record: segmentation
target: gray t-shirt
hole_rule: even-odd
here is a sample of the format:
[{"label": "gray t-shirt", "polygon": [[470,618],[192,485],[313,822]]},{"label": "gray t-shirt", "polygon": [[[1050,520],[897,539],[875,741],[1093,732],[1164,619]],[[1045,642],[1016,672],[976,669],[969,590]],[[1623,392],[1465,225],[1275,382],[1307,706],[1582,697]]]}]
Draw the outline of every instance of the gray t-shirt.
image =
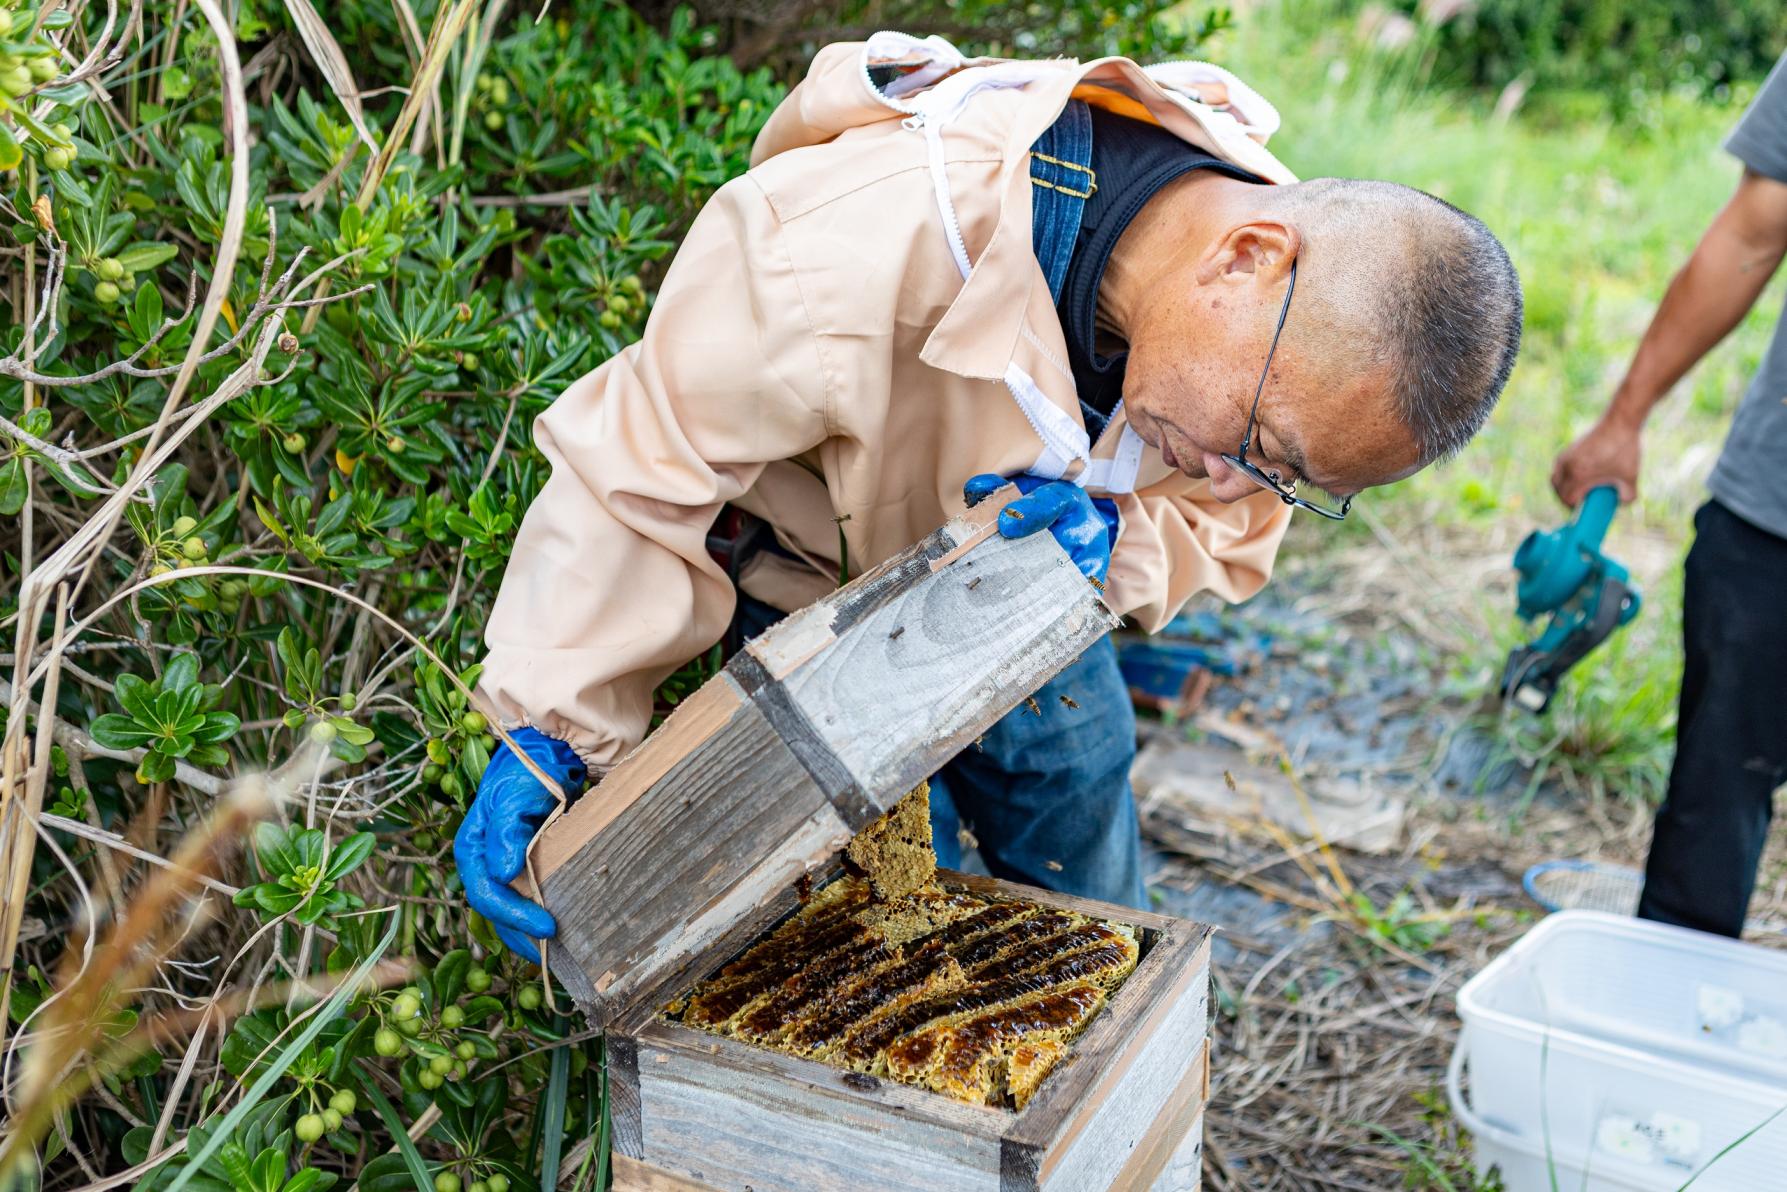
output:
[{"label": "gray t-shirt", "polygon": [[[1775,535],[1787,538],[1787,314],[1784,310],[1770,346],[1735,415],[1721,456],[1708,482],[1717,500],[1743,519]],[[1787,184],[1787,56],[1778,60],[1755,100],[1726,141],[1726,149],[1757,173]]]}]

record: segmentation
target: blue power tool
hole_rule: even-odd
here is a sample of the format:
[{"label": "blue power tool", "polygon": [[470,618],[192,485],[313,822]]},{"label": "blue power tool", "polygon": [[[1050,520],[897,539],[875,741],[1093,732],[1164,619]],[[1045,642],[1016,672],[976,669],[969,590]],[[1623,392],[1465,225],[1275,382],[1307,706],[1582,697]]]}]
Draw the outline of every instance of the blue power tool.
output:
[{"label": "blue power tool", "polygon": [[1518,578],[1518,615],[1526,622],[1549,613],[1550,621],[1536,640],[1511,651],[1500,683],[1500,697],[1535,713],[1545,711],[1564,673],[1621,626],[1636,618],[1642,601],[1625,568],[1599,550],[1619,501],[1615,489],[1604,485],[1588,492],[1573,521],[1554,531],[1532,531],[1522,543],[1513,558]]}]

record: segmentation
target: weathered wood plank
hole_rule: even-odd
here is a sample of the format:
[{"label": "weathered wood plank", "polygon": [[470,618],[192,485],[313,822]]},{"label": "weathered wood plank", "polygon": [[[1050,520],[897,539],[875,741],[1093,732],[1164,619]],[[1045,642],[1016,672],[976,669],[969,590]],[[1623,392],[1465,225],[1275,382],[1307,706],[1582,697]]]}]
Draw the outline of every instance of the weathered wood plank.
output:
[{"label": "weathered wood plank", "polygon": [[616,1153],[612,1157],[612,1186],[615,1192],[719,1192],[713,1186],[695,1181],[651,1164]]},{"label": "weathered wood plank", "polygon": [[[1183,1181],[1183,1174],[1171,1172],[1176,1156],[1189,1149],[1201,1161],[1201,1118],[1208,1099],[1209,1042],[1207,1038],[1200,1046],[1198,1055],[1131,1153],[1112,1185],[1118,1188],[1156,1187],[1164,1180],[1170,1185]],[[1200,1130],[1194,1137],[1194,1127]]]},{"label": "weathered wood plank", "polygon": [[734,919],[767,901],[771,893],[842,848],[851,835],[779,736],[753,705],[743,704],[693,753],[680,758],[659,780],[542,883],[543,902],[559,921],[558,956],[566,953],[582,967],[599,1000],[587,1008],[602,1026],[617,1008],[692,962]]},{"label": "weathered wood plank", "polygon": [[1174,826],[1221,838],[1232,833],[1236,825],[1270,823],[1304,840],[1319,834],[1325,841],[1372,853],[1384,853],[1396,847],[1406,814],[1406,798],[1372,782],[1340,777],[1308,777],[1295,781],[1276,765],[1252,762],[1241,751],[1214,744],[1155,740],[1140,751],[1130,773],[1143,823],[1165,816]]},{"label": "weathered wood plank", "polygon": [[869,1079],[679,1027],[652,1026],[639,1039],[644,1153],[648,1161],[720,1188],[780,1192],[874,1187],[892,1192],[938,1192],[943,1189],[998,1189],[998,1125],[1005,1111],[958,1104],[923,1090]]},{"label": "weathered wood plank", "polygon": [[1116,623],[1063,551],[1040,535],[1019,541],[992,536],[944,570],[931,574],[914,556],[912,581],[887,591],[884,598],[855,609],[855,621],[831,645],[811,655],[781,680],[791,699],[880,810],[882,792],[901,793],[924,778],[1079,655]]},{"label": "weathered wood plank", "polygon": [[671,767],[724,727],[746,699],[735,683],[722,678],[705,684],[679,705],[649,739],[650,749],[642,744],[617,763],[594,789],[586,793],[545,832],[534,846],[531,857],[535,871],[543,881],[574,856],[585,843],[622,814],[669,772]]},{"label": "weathered wood plank", "polygon": [[1161,1171],[1149,1188],[1149,1192],[1200,1192],[1203,1157],[1203,1114],[1200,1109]]}]

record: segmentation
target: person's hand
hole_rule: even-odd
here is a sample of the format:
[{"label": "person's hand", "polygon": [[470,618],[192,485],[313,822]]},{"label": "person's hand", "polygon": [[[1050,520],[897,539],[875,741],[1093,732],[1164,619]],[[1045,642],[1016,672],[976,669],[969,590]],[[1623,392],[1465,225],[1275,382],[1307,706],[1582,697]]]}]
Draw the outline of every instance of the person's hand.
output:
[{"label": "person's hand", "polygon": [[1022,538],[1047,528],[1083,574],[1103,584],[1120,527],[1117,505],[1108,498],[1093,499],[1084,489],[1070,481],[1042,479],[1025,473],[1009,478],[986,472],[970,478],[964,486],[964,498],[971,507],[1007,484],[1015,484],[1023,494],[1004,506],[997,521],[999,531],[1004,538]]},{"label": "person's hand", "polygon": [[1604,417],[1556,457],[1550,481],[1558,497],[1568,507],[1574,509],[1591,489],[1603,485],[1614,486],[1622,504],[1636,498],[1641,455],[1640,428],[1626,421]]},{"label": "person's hand", "polygon": [[[522,870],[530,840],[559,801],[504,743],[498,747],[481,778],[478,790],[456,836],[453,850],[468,904],[488,920],[501,940],[518,954],[537,963],[541,959],[533,940],[555,938],[557,925],[548,911],[518,894],[508,885]],[[570,795],[586,778],[585,765],[570,746],[527,726],[511,732],[516,744]]]}]

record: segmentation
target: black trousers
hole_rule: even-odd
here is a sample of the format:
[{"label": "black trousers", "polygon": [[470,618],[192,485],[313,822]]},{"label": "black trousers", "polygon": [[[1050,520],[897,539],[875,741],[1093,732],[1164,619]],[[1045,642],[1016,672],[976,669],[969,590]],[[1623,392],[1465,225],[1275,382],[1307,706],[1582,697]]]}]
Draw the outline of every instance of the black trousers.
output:
[{"label": "black trousers", "polygon": [[1683,618],[1685,655],[1675,756],[1665,801],[1657,816],[1639,911],[1640,917],[1733,937],[1741,935],[1771,817],[1773,791],[1787,779],[1787,540],[1753,526],[1714,500],[1703,505],[1695,517],[1697,536],[1686,561]]}]

